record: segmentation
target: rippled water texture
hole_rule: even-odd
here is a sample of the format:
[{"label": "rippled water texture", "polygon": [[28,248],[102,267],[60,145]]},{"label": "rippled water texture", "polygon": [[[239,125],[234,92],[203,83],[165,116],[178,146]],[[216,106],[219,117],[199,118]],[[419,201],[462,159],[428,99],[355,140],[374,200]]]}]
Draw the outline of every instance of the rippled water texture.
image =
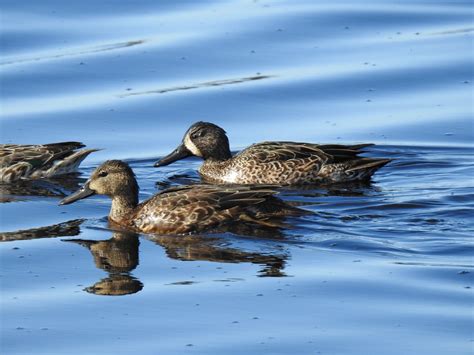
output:
[{"label": "rippled water texture", "polygon": [[[41,143],[75,140],[101,150],[84,161],[78,176],[0,186],[1,251],[1,352],[5,354],[183,354],[468,354],[474,352],[473,295],[474,175],[473,152],[473,7],[471,2],[413,1],[340,2],[336,1],[75,1],[0,1],[1,142],[9,143]],[[104,197],[94,197],[69,206],[57,207],[58,199],[76,189],[99,163],[110,158],[127,159],[136,172],[143,200],[167,186],[197,181],[198,159],[190,159],[156,170],[152,161],[173,149],[188,126],[196,120],[210,120],[226,128],[234,151],[263,140],[289,140],[332,143],[376,142],[366,155],[393,158],[393,162],[379,171],[370,184],[282,189],[279,196],[300,205],[315,214],[289,220],[292,229],[272,232],[248,229],[178,238],[121,233],[108,230],[106,217],[111,203]]]}]

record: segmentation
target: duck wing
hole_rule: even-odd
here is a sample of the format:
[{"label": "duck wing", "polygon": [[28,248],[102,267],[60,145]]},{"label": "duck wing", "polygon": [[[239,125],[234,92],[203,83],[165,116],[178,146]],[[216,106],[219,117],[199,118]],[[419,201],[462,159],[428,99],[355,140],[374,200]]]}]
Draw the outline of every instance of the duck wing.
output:
[{"label": "duck wing", "polygon": [[163,191],[141,204],[135,219],[135,225],[140,229],[150,233],[174,233],[179,234],[200,231],[223,223],[236,221],[247,215],[255,215],[254,210],[278,192],[265,187],[255,186],[233,186],[193,185],[173,188]]},{"label": "duck wing", "polygon": [[360,158],[358,154],[364,153],[364,149],[374,145],[369,143],[370,144],[346,145],[331,144],[325,145],[315,145],[322,151],[332,157],[332,163],[336,163],[348,161]]},{"label": "duck wing", "polygon": [[207,208],[206,212],[210,214],[215,211],[220,211],[238,207],[245,208],[246,206],[258,204],[263,202],[270,196],[278,193],[266,186],[232,185],[186,185],[167,189],[159,193],[150,199],[148,203],[157,200],[163,207],[165,203],[169,210],[176,210],[182,207],[189,209],[193,206],[197,206]]},{"label": "duck wing", "polygon": [[363,153],[365,148],[374,145],[372,144],[342,145],[338,144],[318,144],[284,141],[277,141],[275,142],[264,142],[253,145],[236,155],[236,158],[245,158],[263,163],[279,161],[284,161],[296,159],[307,159],[321,162],[322,163],[332,163],[352,160],[358,158],[359,154]]},{"label": "duck wing", "polygon": [[312,144],[292,142],[264,142],[251,145],[236,156],[236,157],[249,159],[261,163],[268,163],[278,161],[284,161],[296,159],[306,159],[310,158],[324,162],[329,159],[329,155],[320,149],[318,145]]},{"label": "duck wing", "polygon": [[0,145],[0,166],[2,167],[12,165],[21,162],[29,162],[35,169],[52,163],[53,161],[61,159],[71,154],[77,149],[85,147],[85,145],[79,142],[64,142],[62,143],[56,143],[41,145],[22,145],[6,144]]},{"label": "duck wing", "polygon": [[0,157],[1,181],[14,181],[21,178],[32,177],[48,177],[73,171],[87,155],[97,149],[91,149],[77,150],[86,146],[79,142],[63,142],[41,145],[18,145],[8,144],[0,145]]}]

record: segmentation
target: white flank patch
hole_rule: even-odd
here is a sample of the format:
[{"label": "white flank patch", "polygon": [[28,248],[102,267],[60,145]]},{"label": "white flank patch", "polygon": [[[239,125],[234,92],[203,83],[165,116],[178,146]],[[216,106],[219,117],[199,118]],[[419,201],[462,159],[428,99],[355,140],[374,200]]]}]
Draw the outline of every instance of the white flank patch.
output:
[{"label": "white flank patch", "polygon": [[229,183],[237,183],[239,176],[238,172],[234,170],[231,170],[223,177],[224,181],[225,181]]}]

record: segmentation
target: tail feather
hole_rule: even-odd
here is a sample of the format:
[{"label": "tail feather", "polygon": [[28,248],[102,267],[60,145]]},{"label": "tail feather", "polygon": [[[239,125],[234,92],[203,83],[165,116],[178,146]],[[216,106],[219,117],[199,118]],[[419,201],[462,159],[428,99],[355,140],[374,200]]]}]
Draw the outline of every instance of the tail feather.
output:
[{"label": "tail feather", "polygon": [[80,150],[60,161],[51,167],[48,171],[47,176],[50,177],[54,175],[59,175],[68,173],[76,171],[76,170],[81,163],[90,153],[98,151],[100,149],[83,149],[85,150]]},{"label": "tail feather", "polygon": [[83,143],[74,141],[70,141],[68,142],[52,143],[44,144],[45,147],[52,149],[57,148],[61,148],[63,149],[67,148],[67,150],[73,150],[85,147],[85,146]]},{"label": "tail feather", "polygon": [[325,150],[326,149],[343,149],[356,150],[360,150],[370,146],[372,146],[375,144],[371,143],[363,143],[365,144],[348,145],[336,144],[318,145],[319,149]]},{"label": "tail feather", "polygon": [[321,175],[327,182],[336,183],[340,183],[354,181],[362,181],[367,180],[380,168],[389,163],[392,159],[364,158],[356,159],[340,163],[324,165],[321,171]]},{"label": "tail feather", "polygon": [[359,150],[372,146],[376,145],[373,143],[365,143],[363,144],[350,145],[348,146],[350,149]]},{"label": "tail feather", "polygon": [[39,146],[40,150],[44,150],[50,153],[50,157],[46,161],[42,162],[43,169],[48,166],[55,161],[61,160],[75,153],[74,151],[81,148],[83,148],[86,146],[80,142],[74,142],[69,142],[51,143]]},{"label": "tail feather", "polygon": [[384,166],[393,160],[391,159],[377,159],[367,158],[363,158],[355,161],[354,160],[355,165],[346,170],[348,172],[356,171],[361,170],[374,170],[374,171]]},{"label": "tail feather", "polygon": [[345,145],[332,144],[328,145],[320,145],[319,148],[327,154],[331,155],[333,159],[332,160],[333,163],[340,163],[353,160],[359,159],[359,154],[363,153],[363,149],[367,147],[374,145],[372,144]]}]

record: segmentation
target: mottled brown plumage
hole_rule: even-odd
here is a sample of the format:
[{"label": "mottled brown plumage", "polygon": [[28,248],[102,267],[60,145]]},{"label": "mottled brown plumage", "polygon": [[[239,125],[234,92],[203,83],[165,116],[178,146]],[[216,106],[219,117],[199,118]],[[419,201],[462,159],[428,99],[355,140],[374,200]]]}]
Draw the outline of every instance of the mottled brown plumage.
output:
[{"label": "mottled brown plumage", "polygon": [[203,122],[197,122],[189,128],[184,137],[181,145],[173,152],[156,163],[155,166],[163,166],[191,155],[202,157],[204,162],[199,171],[203,179],[208,182],[223,184],[264,184],[293,185],[344,182],[369,179],[376,170],[388,163],[390,159],[359,158],[362,149],[372,144],[350,145],[321,145],[308,143],[290,142],[265,142],[252,145],[234,156],[230,154],[229,144],[225,131],[221,128],[211,123]]},{"label": "mottled brown plumage", "polygon": [[0,145],[0,182],[11,182],[23,179],[28,179],[47,178],[75,171],[81,162],[92,152],[98,151],[95,149],[79,149],[85,147],[82,143],[76,142],[65,142],[40,145],[26,145],[4,144]]},{"label": "mottled brown plumage", "polygon": [[112,198],[112,206],[109,215],[109,220],[114,224],[136,231],[161,234],[182,234],[202,231],[228,223],[239,222],[255,223],[269,227],[279,227],[284,226],[274,218],[290,215],[300,215],[308,212],[288,205],[274,196],[276,192],[265,187],[257,186],[218,186],[202,185],[182,186],[168,189],[139,204],[138,199],[138,186],[133,172],[127,164],[120,161],[115,160],[106,162],[95,170],[82,189],[61,201],[61,204],[67,204],[94,194],[103,194]]}]

